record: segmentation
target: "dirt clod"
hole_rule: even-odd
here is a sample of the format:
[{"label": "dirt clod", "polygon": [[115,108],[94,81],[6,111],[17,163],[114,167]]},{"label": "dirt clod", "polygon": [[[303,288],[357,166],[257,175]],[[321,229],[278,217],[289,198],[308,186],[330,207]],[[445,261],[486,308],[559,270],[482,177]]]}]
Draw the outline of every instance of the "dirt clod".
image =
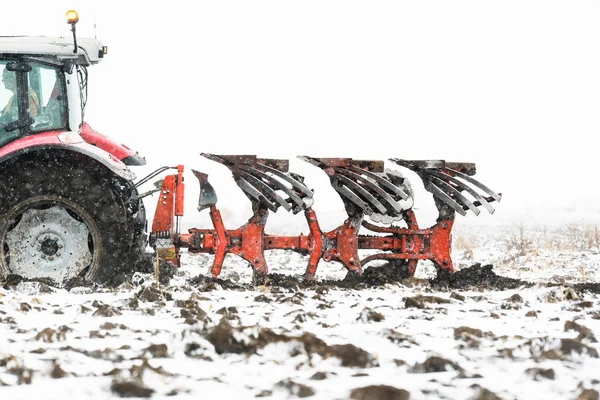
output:
[{"label": "dirt clod", "polygon": [[58,379],[66,377],[68,375],[58,364],[54,364],[52,369],[50,373],[50,376],[55,379]]},{"label": "dirt clod", "polygon": [[256,296],[254,299],[255,302],[259,302],[270,303],[272,300],[270,298],[263,294]]},{"label": "dirt clod", "polygon": [[380,400],[384,399],[389,400],[408,400],[410,397],[410,392],[390,386],[384,385],[374,385],[365,387],[353,389],[350,395],[350,399],[355,400]]},{"label": "dirt clod", "polygon": [[576,400],[599,400],[600,398],[600,393],[597,391],[593,389],[582,389],[578,396],[577,396]]},{"label": "dirt clod", "polygon": [[405,298],[405,308],[413,308],[424,309],[428,308],[424,303],[437,304],[447,304],[451,303],[449,300],[434,296],[424,296],[420,295],[418,296]]},{"label": "dirt clod", "polygon": [[417,373],[423,373],[442,372],[451,370],[462,371],[463,369],[456,363],[450,360],[437,356],[431,356],[422,363],[418,363],[413,367],[412,372]]},{"label": "dirt clod", "polygon": [[243,291],[250,288],[247,286],[238,284],[230,280],[226,280],[218,278],[213,278],[201,275],[190,279],[187,283],[194,287],[195,287],[199,290],[205,292],[223,289]]},{"label": "dirt clod", "polygon": [[227,318],[223,317],[220,321],[218,325],[213,328],[207,336],[207,340],[215,347],[215,351],[219,354],[230,353],[236,353],[234,354],[244,353],[249,351],[249,346],[242,341],[237,339],[236,337],[234,328],[228,322]]},{"label": "dirt clod", "polygon": [[169,357],[168,348],[166,344],[151,344],[150,346],[145,349],[145,353],[149,353],[152,357],[157,358],[165,358]]},{"label": "dirt clod", "polygon": [[493,392],[485,388],[483,388],[478,385],[474,385],[475,388],[479,389],[476,394],[476,395],[471,398],[473,400],[504,400],[499,396]]},{"label": "dirt clod", "polygon": [[594,335],[591,329],[579,324],[574,321],[566,321],[565,323],[564,330],[565,332],[573,330],[579,333],[578,340],[587,340],[594,343],[598,341],[597,340]]},{"label": "dirt clod", "polygon": [[357,321],[368,322],[380,322],[385,320],[385,316],[382,314],[376,311],[369,308],[364,308],[357,319]]},{"label": "dirt clod", "polygon": [[303,398],[313,396],[315,393],[314,389],[306,385],[299,383],[295,382],[290,379],[286,379],[277,383],[278,387],[288,390],[290,394],[294,395],[300,398]]},{"label": "dirt clod", "polygon": [[318,381],[327,379],[327,373],[319,371],[319,372],[314,373],[309,379],[312,380],[318,380]]},{"label": "dirt clod", "polygon": [[533,380],[540,381],[546,379],[550,380],[554,380],[555,378],[555,373],[553,369],[532,368],[528,368],[525,372],[527,375],[531,376]]},{"label": "dirt clod", "polygon": [[452,274],[440,274],[434,279],[430,281],[432,288],[439,289],[470,289],[477,288],[501,290],[515,289],[523,286],[530,287],[534,284],[521,280],[499,276],[493,272],[493,266],[489,265],[481,266],[481,264],[475,264],[473,266],[459,270]]},{"label": "dirt clod", "polygon": [[134,381],[114,381],[111,386],[111,390],[116,394],[121,397],[126,398],[136,397],[149,398],[154,392],[154,390],[146,387],[142,384],[138,382]]},{"label": "dirt clod", "polygon": [[136,295],[137,298],[143,301],[150,302],[156,302],[168,300],[172,300],[172,296],[170,292],[164,291],[159,289],[154,286],[147,286],[141,288]]},{"label": "dirt clod", "polygon": [[110,317],[119,316],[117,315],[122,315],[122,313],[118,308],[108,305],[102,305],[98,307],[98,308],[93,314],[93,316]]},{"label": "dirt clod", "polygon": [[560,343],[560,351],[565,355],[570,355],[574,353],[577,354],[587,354],[594,359],[599,357],[597,350],[594,348],[586,345],[582,343],[578,340],[570,339],[561,339]]}]

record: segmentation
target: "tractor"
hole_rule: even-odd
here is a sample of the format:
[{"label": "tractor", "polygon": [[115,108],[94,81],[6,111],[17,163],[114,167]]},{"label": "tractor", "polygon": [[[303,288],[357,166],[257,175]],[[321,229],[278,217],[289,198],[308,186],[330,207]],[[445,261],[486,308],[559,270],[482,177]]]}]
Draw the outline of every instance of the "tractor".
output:
[{"label": "tractor", "polygon": [[88,67],[103,61],[108,49],[97,39],[77,38],[75,27],[79,17],[75,11],[68,11],[67,20],[72,27],[73,37],[0,37],[0,149],[0,278],[13,274],[31,278],[48,278],[60,283],[79,277],[98,282],[108,282],[121,271],[139,264],[147,244],[147,226],[145,208],[134,184],[136,177],[129,167],[143,165],[147,162],[138,153],[94,130],[84,119],[87,97]]}]

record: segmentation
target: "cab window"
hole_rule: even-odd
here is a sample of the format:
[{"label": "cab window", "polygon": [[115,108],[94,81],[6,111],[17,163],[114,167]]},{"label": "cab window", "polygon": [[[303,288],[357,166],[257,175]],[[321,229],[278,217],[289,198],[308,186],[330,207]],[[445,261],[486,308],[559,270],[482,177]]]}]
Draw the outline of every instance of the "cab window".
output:
[{"label": "cab window", "polygon": [[34,122],[31,127],[32,131],[64,129],[66,126],[66,118],[65,113],[66,105],[61,77],[61,72],[59,68],[36,63],[30,63],[32,68],[28,75],[29,97],[29,115],[33,118]]},{"label": "cab window", "polygon": [[[23,61],[31,68],[26,68],[27,72],[19,72],[7,67],[10,61],[14,64],[15,60],[0,60],[0,74],[2,82],[0,89],[0,141],[6,142],[31,133],[53,130],[66,129],[66,105],[63,82],[61,78],[62,74],[60,67],[31,61]],[[26,78],[26,85],[22,83],[24,73]],[[27,102],[25,103],[24,94],[27,93]]]},{"label": "cab window", "polygon": [[15,120],[18,118],[18,113],[19,107],[16,94],[17,92],[17,81],[16,72],[7,70],[6,66],[7,62],[1,62],[0,65],[2,85],[0,88],[0,126],[3,127],[8,121]]}]

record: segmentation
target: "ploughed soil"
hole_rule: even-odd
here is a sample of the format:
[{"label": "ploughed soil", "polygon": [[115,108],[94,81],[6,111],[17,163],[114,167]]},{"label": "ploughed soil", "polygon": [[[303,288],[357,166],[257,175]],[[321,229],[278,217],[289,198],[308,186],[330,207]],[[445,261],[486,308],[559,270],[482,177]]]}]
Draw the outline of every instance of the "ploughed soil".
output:
[{"label": "ploughed soil", "polygon": [[[189,279],[189,284],[205,291],[217,289],[240,290],[250,290],[260,286],[265,286],[286,291],[295,291],[303,289],[318,288],[350,290],[368,289],[394,283],[410,286],[425,285],[435,290],[508,290],[523,287],[533,287],[534,283],[523,280],[497,275],[493,270],[493,265],[482,265],[478,263],[453,273],[439,271],[437,277],[430,279],[419,279],[412,277],[406,268],[400,267],[391,263],[385,265],[366,268],[361,276],[350,272],[341,280],[307,280],[304,276],[273,273],[262,276],[254,276],[252,284],[241,284],[228,279],[212,278],[202,275]],[[24,281],[39,282],[43,291],[46,286],[51,293],[50,287],[60,287],[57,283],[47,278],[31,279],[15,275],[10,275],[0,282],[0,286],[9,289]],[[580,283],[567,285],[577,292],[587,291],[593,293],[600,294],[600,283]],[[92,287],[98,285],[82,278],[75,278],[64,284],[65,289],[69,290],[75,287]],[[118,284],[131,280],[131,277],[124,277]],[[557,286],[552,283],[545,283],[546,286]]]},{"label": "ploughed soil", "polygon": [[[361,276],[350,271],[343,280],[322,280],[316,281],[308,280],[303,276],[272,273],[264,276],[255,276],[253,284],[243,285],[227,279],[214,279],[204,276],[200,276],[190,279],[189,283],[195,286],[202,286],[206,291],[218,287],[233,290],[245,290],[254,288],[258,286],[266,286],[278,289],[297,291],[296,290],[313,288],[350,289],[355,290],[368,289],[394,283],[411,286],[419,285],[426,285],[435,290],[508,290],[523,287],[533,287],[535,283],[513,278],[497,275],[493,269],[493,265],[482,265],[478,263],[453,273],[442,271],[433,279],[417,279],[411,276],[405,268],[390,263],[382,266],[366,268]],[[588,291],[596,294],[600,293],[600,283],[562,284],[578,292]],[[552,283],[545,283],[546,286],[557,286]]]}]

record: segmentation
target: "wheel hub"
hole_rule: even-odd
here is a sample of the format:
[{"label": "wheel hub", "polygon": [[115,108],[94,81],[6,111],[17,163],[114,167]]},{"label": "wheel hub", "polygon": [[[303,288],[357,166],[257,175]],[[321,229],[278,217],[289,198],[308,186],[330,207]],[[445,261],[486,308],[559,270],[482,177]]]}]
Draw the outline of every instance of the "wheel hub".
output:
[{"label": "wheel hub", "polygon": [[57,238],[45,238],[42,242],[40,248],[43,253],[48,256],[53,256],[55,255],[60,256],[60,253],[58,253],[59,248],[62,248],[63,246],[58,244],[59,237],[55,237]]},{"label": "wheel hub", "polygon": [[12,273],[27,277],[48,277],[58,282],[77,276],[84,268],[90,264],[92,257],[88,244],[89,230],[86,224],[73,217],[63,205],[57,204],[51,207],[42,209],[31,208],[22,213],[19,223],[6,234],[6,242],[9,252],[9,268]]}]

